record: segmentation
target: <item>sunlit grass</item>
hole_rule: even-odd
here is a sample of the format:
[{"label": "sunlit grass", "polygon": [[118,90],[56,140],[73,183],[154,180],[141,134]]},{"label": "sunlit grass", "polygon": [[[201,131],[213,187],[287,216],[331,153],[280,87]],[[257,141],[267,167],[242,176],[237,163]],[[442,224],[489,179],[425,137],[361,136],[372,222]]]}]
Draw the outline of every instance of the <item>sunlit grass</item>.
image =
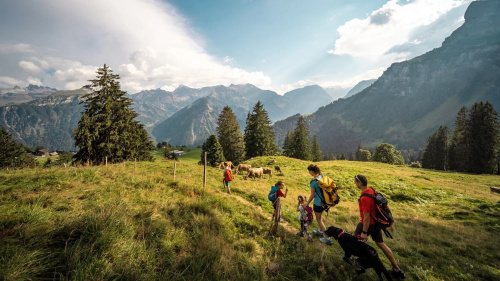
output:
[{"label": "sunlit grass", "polygon": [[[58,279],[67,280],[152,280],[157,279],[180,280],[378,280],[372,271],[358,277],[353,269],[342,261],[343,252],[337,244],[326,246],[316,241],[310,244],[295,235],[298,230],[296,199],[299,194],[309,194],[309,177],[306,168],[309,163],[283,157],[263,157],[246,161],[254,166],[264,166],[273,158],[285,173],[261,180],[243,180],[243,175],[237,175],[231,185],[233,197],[223,191],[221,170],[208,168],[207,188],[203,188],[203,167],[197,164],[200,152],[193,149],[191,157],[181,158],[177,165],[176,177],[173,181],[173,162],[168,162],[159,157],[154,163],[138,162],[134,173],[134,162],[97,167],[34,169],[0,172],[0,280]],[[387,196],[396,219],[394,240],[386,240],[410,280],[498,280],[500,253],[500,195],[489,193],[489,185],[499,185],[499,176],[459,174],[391,166],[377,163],[336,161],[319,163],[324,173],[334,178],[340,187],[341,203],[332,210],[326,220],[328,225],[335,225],[352,232],[360,218],[357,203],[359,192],[352,182],[356,173],[366,174],[369,184]],[[278,180],[284,180],[290,194],[283,201],[283,217],[287,221],[275,237],[268,233],[272,208],[267,198],[270,187]],[[389,268],[388,261],[379,250],[383,263]],[[318,226],[314,222],[310,230]]]}]

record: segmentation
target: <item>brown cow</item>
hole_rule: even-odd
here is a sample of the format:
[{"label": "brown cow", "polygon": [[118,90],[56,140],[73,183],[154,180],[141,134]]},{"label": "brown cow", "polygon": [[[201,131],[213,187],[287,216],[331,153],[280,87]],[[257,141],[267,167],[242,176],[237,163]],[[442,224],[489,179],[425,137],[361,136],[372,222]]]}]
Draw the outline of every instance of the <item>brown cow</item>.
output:
[{"label": "brown cow", "polygon": [[272,168],[265,167],[261,168],[263,169],[263,174],[269,174],[269,178],[272,178]]},{"label": "brown cow", "polygon": [[248,174],[244,176],[244,178],[245,180],[249,178],[249,177],[253,177],[254,181],[256,177],[260,177],[261,181],[263,177],[263,169],[261,168],[250,168]]},{"label": "brown cow", "polygon": [[239,164],[237,168],[236,169],[235,173],[237,174],[239,170],[240,171],[249,171],[249,170],[252,166],[249,164]]},{"label": "brown cow", "polygon": [[231,170],[232,168],[233,170],[234,166],[231,161],[224,161],[226,162],[221,162],[219,166],[217,167],[220,169],[224,169],[224,163],[227,162],[228,164],[228,168],[229,166]]}]

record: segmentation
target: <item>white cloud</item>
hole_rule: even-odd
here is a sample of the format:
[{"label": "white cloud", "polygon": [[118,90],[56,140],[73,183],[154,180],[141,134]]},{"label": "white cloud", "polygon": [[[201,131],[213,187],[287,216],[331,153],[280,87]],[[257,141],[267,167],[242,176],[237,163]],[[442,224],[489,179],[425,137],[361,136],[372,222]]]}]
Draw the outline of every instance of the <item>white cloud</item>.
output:
[{"label": "white cloud", "polygon": [[[19,6],[19,17],[30,18],[37,26],[46,25],[48,31],[55,26],[50,23],[57,23],[57,32],[45,32],[41,38],[34,30],[31,38],[37,41],[35,58],[19,58],[25,62],[18,64],[23,70],[32,75],[37,71],[36,67],[43,70],[37,77],[50,86],[69,88],[78,88],[86,84],[86,80],[95,77],[96,67],[106,63],[114,69],[115,73],[120,75],[123,88],[132,93],[145,89],[164,87],[169,88],[181,84],[193,87],[211,86],[219,84],[228,85],[232,83],[251,83],[261,87],[269,86],[272,80],[261,71],[248,71],[234,66],[235,60],[230,57],[220,58],[211,55],[205,50],[202,37],[193,32],[185,18],[176,12],[173,6],[161,0],[94,0],[82,1],[49,0],[32,2],[33,11],[42,9],[48,13],[21,15],[30,12]],[[0,45],[0,52],[32,52],[32,46],[25,44]]]},{"label": "white cloud", "polygon": [[402,3],[398,0],[390,0],[381,8],[373,12],[367,17],[363,19],[354,19],[347,22],[337,29],[340,38],[336,40],[334,48],[328,51],[329,54],[344,55],[374,60],[380,60],[382,56],[390,56],[392,61],[402,60],[408,57],[408,53],[395,54],[387,52],[392,48],[404,44],[421,44],[412,37],[414,31],[424,26],[428,26],[435,22],[451,10],[455,8],[471,2],[471,0],[417,0],[407,3]]},{"label": "white cloud", "polygon": [[19,64],[19,68],[20,67],[25,71],[29,73],[37,74],[41,72],[42,70],[36,65],[32,62],[28,61],[21,61],[17,64]]},{"label": "white cloud", "polygon": [[5,89],[12,88],[15,86],[22,86],[26,83],[25,82],[14,78],[5,76],[1,76],[0,79],[0,89]]},{"label": "white cloud", "polygon": [[21,53],[28,53],[35,52],[29,44],[19,43],[17,44],[0,44],[0,54],[4,54]]},{"label": "white cloud", "polygon": [[42,85],[42,83],[40,79],[38,78],[32,77],[28,77],[26,82],[29,84],[40,86]]}]

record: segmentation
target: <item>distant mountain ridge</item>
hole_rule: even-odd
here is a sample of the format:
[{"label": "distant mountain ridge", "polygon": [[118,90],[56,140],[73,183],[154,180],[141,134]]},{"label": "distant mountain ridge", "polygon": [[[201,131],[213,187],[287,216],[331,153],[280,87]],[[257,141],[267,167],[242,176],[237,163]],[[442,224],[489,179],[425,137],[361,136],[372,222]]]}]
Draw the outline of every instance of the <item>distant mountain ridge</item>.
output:
[{"label": "distant mountain ridge", "polygon": [[[454,119],[461,106],[480,101],[489,101],[500,112],[500,1],[472,1],[465,14],[465,22],[444,41],[441,47],[408,61],[392,64],[374,84],[357,94],[347,99],[341,99],[320,109],[306,118],[311,134],[317,133],[324,152],[353,152],[359,143],[372,147],[382,142],[388,142],[396,145],[398,149],[422,148],[428,136],[441,125],[453,126]],[[293,127],[298,117],[293,116],[287,119],[275,123],[276,141],[281,145],[288,129]]]},{"label": "distant mountain ridge", "polygon": [[16,86],[11,89],[0,90],[0,106],[25,103],[32,101],[37,99],[44,98],[48,96],[57,91],[56,89],[48,87],[38,86],[30,84],[28,87],[23,88]]},{"label": "distant mountain ridge", "polygon": [[[223,107],[227,105],[231,107],[235,113],[242,129],[244,130],[247,114],[259,100],[263,103],[271,121],[275,121],[295,113],[308,114],[313,112],[319,107],[329,103],[333,100],[324,89],[317,85],[309,86],[288,92],[281,96],[272,91],[260,89],[250,84],[238,85],[208,87],[211,93],[179,111],[169,118],[155,126],[152,132],[158,141],[167,141],[175,145],[198,145],[203,143],[210,134],[215,133],[216,123],[219,115]],[[201,90],[207,90],[206,87]]]},{"label": "distant mountain ridge", "polygon": [[42,145],[51,150],[62,150],[66,151],[75,150],[74,141],[72,135],[72,129],[76,128],[79,120],[83,111],[83,105],[80,104],[80,97],[88,91],[82,89],[70,91],[58,91],[46,97],[37,99],[23,104],[3,106],[0,107],[0,126],[6,129],[13,134],[15,138],[21,141],[26,145],[31,146],[37,146]]},{"label": "distant mountain ridge", "polygon": [[347,92],[347,94],[342,98],[347,98],[357,94],[373,84],[377,79],[372,79],[368,80],[365,80],[361,81],[355,85],[352,89]]}]

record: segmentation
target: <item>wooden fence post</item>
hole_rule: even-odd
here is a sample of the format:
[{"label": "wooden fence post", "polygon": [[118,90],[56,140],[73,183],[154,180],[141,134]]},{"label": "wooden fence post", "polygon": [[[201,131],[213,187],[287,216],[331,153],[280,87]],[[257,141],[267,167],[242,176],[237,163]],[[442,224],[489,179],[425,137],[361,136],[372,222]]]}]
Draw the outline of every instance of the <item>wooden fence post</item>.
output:
[{"label": "wooden fence post", "polygon": [[107,159],[107,155],[105,158],[105,165],[107,168],[107,161],[108,163]]},{"label": "wooden fence post", "polygon": [[175,182],[176,168],[176,161],[174,158],[174,166],[173,175],[173,179]]},{"label": "wooden fence post", "polygon": [[204,171],[203,184],[203,188],[207,187],[206,186],[206,174],[207,158],[207,154],[208,153],[204,152]]}]

